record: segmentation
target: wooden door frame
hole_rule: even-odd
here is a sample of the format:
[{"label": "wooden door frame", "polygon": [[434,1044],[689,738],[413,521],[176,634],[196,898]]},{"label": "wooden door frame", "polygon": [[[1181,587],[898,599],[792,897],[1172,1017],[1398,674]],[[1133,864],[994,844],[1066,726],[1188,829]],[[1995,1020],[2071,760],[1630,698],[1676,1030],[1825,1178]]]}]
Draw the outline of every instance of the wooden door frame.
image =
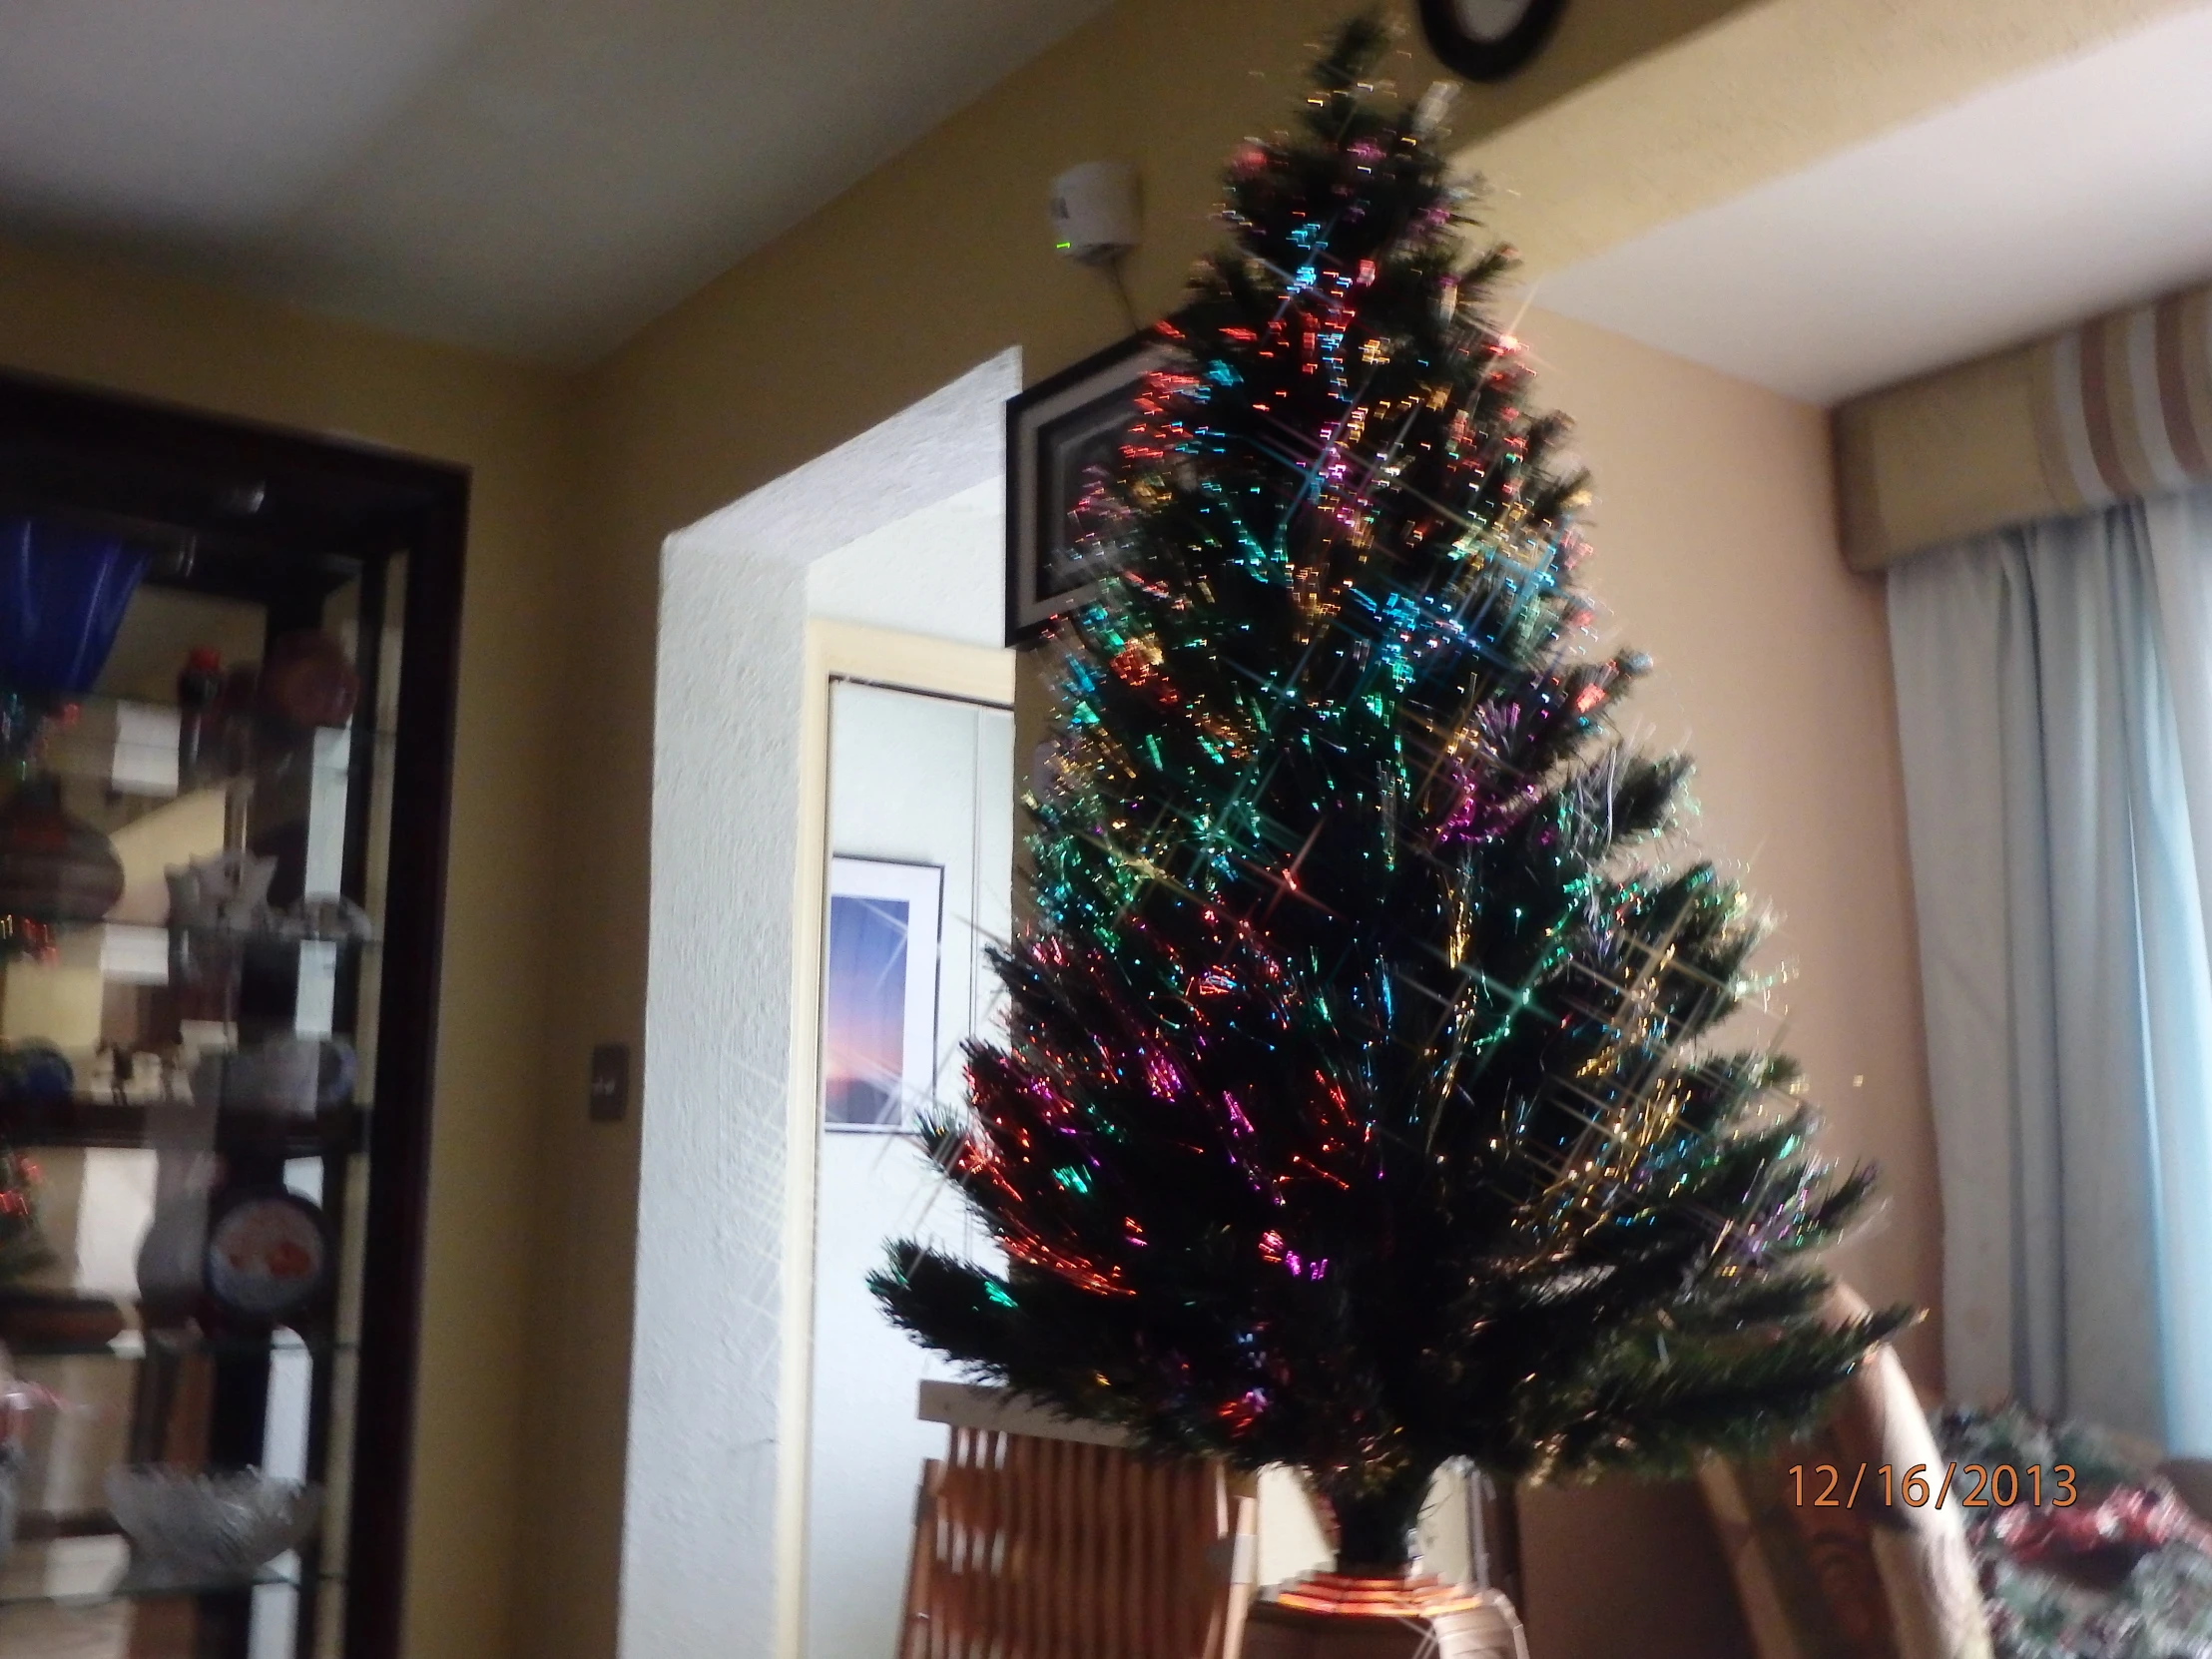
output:
[{"label": "wooden door frame", "polygon": [[787,1429],[778,1448],[776,1655],[781,1659],[804,1659],[809,1465],[811,1461],[816,1203],[821,1098],[823,975],[826,940],[832,688],[839,680],[1013,710],[1016,653],[827,619],[807,622],[801,732],[798,841],[793,894],[790,1065],[782,1282],[786,1315],[779,1383]]}]

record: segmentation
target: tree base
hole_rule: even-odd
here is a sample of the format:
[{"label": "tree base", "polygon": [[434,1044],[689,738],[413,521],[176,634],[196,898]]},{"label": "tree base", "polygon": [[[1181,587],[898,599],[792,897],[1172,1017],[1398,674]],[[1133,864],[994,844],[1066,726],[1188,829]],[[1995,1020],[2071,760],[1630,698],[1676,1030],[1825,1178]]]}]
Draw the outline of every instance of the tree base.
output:
[{"label": "tree base", "polygon": [[1509,1601],[1495,1591],[1454,1588],[1429,1575],[1358,1575],[1329,1572],[1309,1575],[1251,1604],[1242,1650],[1243,1659],[1528,1659],[1520,1623]]}]

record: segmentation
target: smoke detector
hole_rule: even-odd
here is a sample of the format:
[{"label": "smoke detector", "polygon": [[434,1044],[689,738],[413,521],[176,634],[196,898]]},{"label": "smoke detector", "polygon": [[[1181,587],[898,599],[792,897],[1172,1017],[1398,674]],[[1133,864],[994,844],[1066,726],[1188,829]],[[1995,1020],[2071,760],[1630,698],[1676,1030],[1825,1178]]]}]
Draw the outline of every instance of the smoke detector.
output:
[{"label": "smoke detector", "polygon": [[1057,250],[1084,265],[1109,264],[1136,247],[1139,241],[1140,209],[1137,169],[1130,163],[1104,161],[1083,164],[1068,170],[1053,181],[1050,212]]}]

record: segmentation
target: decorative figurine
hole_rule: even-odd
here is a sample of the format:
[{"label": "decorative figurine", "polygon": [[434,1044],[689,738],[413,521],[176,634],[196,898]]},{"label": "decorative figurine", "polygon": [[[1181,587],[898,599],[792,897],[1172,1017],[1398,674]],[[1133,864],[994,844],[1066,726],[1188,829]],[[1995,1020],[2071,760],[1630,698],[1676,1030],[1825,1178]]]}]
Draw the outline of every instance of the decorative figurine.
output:
[{"label": "decorative figurine", "polygon": [[267,931],[273,923],[268,894],[277,867],[276,859],[234,849],[213,854],[165,871],[170,893],[169,925],[173,931],[199,929],[229,932]]}]

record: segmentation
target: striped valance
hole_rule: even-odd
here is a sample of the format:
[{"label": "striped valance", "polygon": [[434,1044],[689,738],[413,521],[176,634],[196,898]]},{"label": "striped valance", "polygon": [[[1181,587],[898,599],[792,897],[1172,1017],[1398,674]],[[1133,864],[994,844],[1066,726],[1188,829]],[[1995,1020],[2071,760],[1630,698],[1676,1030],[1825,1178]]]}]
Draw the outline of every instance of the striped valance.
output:
[{"label": "striped valance", "polygon": [[2212,286],[2200,286],[2083,323],[2052,336],[1857,399],[1836,411],[1840,506],[1846,557],[1856,569],[1875,569],[1918,548],[1995,527],[2180,488],[2212,476]]}]

